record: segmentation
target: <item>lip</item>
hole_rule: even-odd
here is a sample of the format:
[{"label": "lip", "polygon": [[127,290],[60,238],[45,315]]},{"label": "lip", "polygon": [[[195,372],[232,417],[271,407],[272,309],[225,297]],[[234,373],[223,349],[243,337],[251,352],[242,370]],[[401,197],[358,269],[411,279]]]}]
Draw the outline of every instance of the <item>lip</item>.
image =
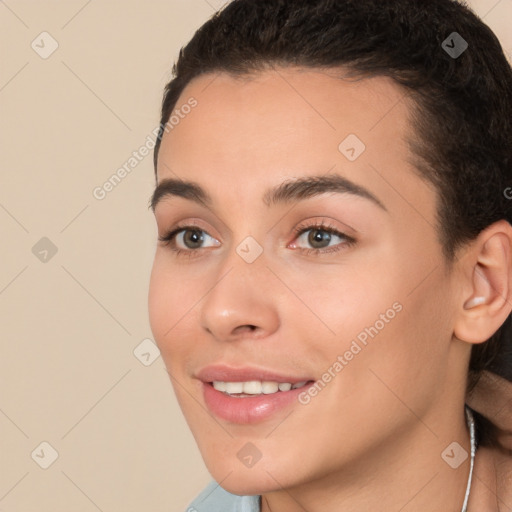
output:
[{"label": "lip", "polygon": [[289,383],[293,384],[314,379],[309,376],[297,376],[287,375],[268,369],[252,367],[244,367],[236,368],[223,364],[216,364],[207,366],[198,371],[196,377],[200,380],[207,383],[215,381],[228,382],[242,382],[254,380],[265,381],[271,381],[281,383]]},{"label": "lip", "polygon": [[[279,413],[299,404],[298,396],[314,383],[314,378],[287,375],[267,369],[249,367],[233,368],[226,365],[212,365],[202,368],[197,374],[197,378],[202,381],[203,398],[208,409],[217,417],[231,423],[240,424],[252,424],[264,421]],[[233,382],[243,382],[252,380],[294,383],[306,381],[306,385],[300,388],[284,392],[279,391],[272,394],[263,394],[250,397],[243,397],[230,396],[213,388],[212,381]]]}]

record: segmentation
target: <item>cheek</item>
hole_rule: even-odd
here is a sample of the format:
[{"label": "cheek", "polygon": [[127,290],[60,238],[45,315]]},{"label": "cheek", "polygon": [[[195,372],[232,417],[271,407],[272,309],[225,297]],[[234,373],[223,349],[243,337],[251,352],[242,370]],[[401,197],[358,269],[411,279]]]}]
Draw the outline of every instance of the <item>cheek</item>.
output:
[{"label": "cheek", "polygon": [[171,272],[163,257],[157,251],[152,269],[149,286],[148,299],[148,308],[150,325],[155,340],[165,360],[165,356],[170,347],[172,341],[179,326],[179,319],[185,314],[184,307],[184,302],[189,302],[188,293],[184,293],[182,283],[176,278],[176,274]]},{"label": "cheek", "polygon": [[184,272],[180,272],[169,260],[168,256],[163,252],[156,254],[151,274],[148,295],[148,309],[150,326],[155,340],[167,369],[173,375],[182,374],[188,367],[189,358],[193,355],[196,344],[199,321],[198,314],[202,298],[207,288],[203,289],[198,283],[188,277]]},{"label": "cheek", "polygon": [[325,328],[323,334],[329,335],[328,327],[335,331],[337,335],[343,335],[346,330],[347,325],[359,324],[363,327],[373,309],[384,306],[388,296],[390,295],[389,284],[383,281],[382,276],[385,272],[365,255],[361,256],[355,253],[345,258],[341,257],[335,265],[327,265],[324,260],[323,264],[317,264],[313,261],[302,261],[286,267],[279,268],[279,275],[289,288],[288,301],[295,310],[295,314],[300,313],[298,318],[318,323],[319,328],[323,320]]},{"label": "cheek", "polygon": [[[343,356],[343,379],[338,379],[339,391],[344,396],[358,389],[379,386],[389,394],[374,373],[405,396],[413,392],[411,382],[427,381],[431,384],[440,379],[447,356],[451,332],[451,315],[448,305],[449,285],[439,269],[415,289],[416,285],[427,272],[420,272],[415,268],[408,270],[405,261],[392,263],[390,259],[386,265],[366,265],[369,271],[348,275],[342,280],[330,285],[323,301],[322,316],[336,334],[331,336],[327,335],[314,347],[310,347],[308,357],[313,361],[319,360],[314,352],[321,352],[324,366],[331,367],[339,356]],[[317,296],[317,304],[323,300]]]},{"label": "cheek", "polygon": [[451,335],[451,320],[450,311],[446,301],[447,291],[442,279],[437,279],[432,275],[432,280],[413,292],[405,291],[400,298],[402,309],[371,342],[364,358],[364,365],[366,369],[357,376],[359,385],[363,386],[364,375],[369,379],[366,385],[374,387],[374,392],[381,396],[382,401],[393,402],[398,397],[410,406],[425,407],[443,392],[442,384],[445,380],[446,365],[448,364]]},{"label": "cheek", "polygon": [[165,307],[167,291],[167,284],[163,271],[163,267],[157,254],[154,261],[150,279],[148,295],[148,310],[151,329],[155,338],[155,341],[159,342],[165,332],[166,316]]},{"label": "cheek", "polygon": [[336,274],[325,280],[322,289],[312,292],[303,292],[314,313],[323,320],[324,324],[321,346],[329,352],[336,351],[336,355],[342,351],[348,349],[352,340],[358,339],[363,343],[378,331],[378,336],[385,332],[400,314],[392,307],[395,303],[400,302],[401,293],[396,281],[391,278],[389,274],[374,265],[350,270],[342,269]]}]

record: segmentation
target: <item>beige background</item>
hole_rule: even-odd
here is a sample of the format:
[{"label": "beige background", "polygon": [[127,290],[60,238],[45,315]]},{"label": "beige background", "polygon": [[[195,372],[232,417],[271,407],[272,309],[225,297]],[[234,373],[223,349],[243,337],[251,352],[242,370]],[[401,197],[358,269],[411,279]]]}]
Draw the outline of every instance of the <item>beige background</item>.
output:
[{"label": "beige background", "polygon": [[[92,195],[142,145],[158,123],[161,94],[180,46],[186,43],[196,29],[224,2],[220,0],[162,0],[149,2],[120,0],[0,0],[0,153],[1,157],[0,218],[1,247],[0,284],[0,512],[65,512],[124,511],[181,512],[210,478],[178,407],[161,358],[152,348],[147,312],[147,286],[157,236],[147,204],[153,187],[152,155],[147,156],[101,201]],[[508,54],[512,55],[512,0],[480,0],[468,2],[498,34]],[[41,467],[52,462],[52,446],[59,456],[46,470]],[[54,44],[59,43],[55,52],[44,58]],[[49,239],[57,251],[53,256],[51,246],[42,237]]]}]

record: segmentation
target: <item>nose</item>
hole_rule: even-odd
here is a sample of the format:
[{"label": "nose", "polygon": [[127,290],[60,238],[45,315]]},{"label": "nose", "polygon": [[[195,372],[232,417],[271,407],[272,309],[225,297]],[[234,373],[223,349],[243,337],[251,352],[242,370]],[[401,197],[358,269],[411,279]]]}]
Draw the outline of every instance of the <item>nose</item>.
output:
[{"label": "nose", "polygon": [[234,249],[216,274],[216,279],[210,291],[201,303],[200,319],[202,327],[216,339],[223,341],[233,341],[241,339],[259,339],[269,336],[279,328],[279,305],[284,303],[281,297],[283,293],[283,286],[275,277],[268,267],[263,253],[253,263],[247,263]]}]

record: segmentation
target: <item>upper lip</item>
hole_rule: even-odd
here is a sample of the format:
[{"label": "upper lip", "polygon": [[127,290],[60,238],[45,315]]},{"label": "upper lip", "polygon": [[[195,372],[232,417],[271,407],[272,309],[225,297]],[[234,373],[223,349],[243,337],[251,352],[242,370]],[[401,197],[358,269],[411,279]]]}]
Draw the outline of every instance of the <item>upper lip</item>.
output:
[{"label": "upper lip", "polygon": [[197,372],[196,377],[204,382],[212,382],[216,381],[225,382],[269,381],[281,383],[289,383],[293,384],[306,381],[314,380],[308,377],[287,375],[269,369],[245,366],[243,367],[233,367],[223,364],[213,364],[204,367]]}]

